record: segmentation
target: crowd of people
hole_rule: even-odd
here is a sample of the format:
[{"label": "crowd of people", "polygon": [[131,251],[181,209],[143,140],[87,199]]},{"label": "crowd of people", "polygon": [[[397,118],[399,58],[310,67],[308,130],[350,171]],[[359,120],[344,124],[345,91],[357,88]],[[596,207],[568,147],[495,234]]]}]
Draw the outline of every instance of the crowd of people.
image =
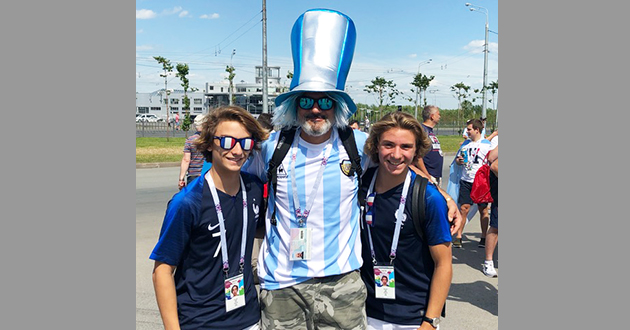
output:
[{"label": "crowd of people", "polygon": [[[391,112],[369,126],[368,134],[348,121],[358,108],[345,90],[345,83],[352,59],[356,36],[355,23],[347,16],[334,10],[316,9],[307,11],[299,17],[292,30],[294,73],[289,92],[277,96],[272,118],[262,115],[257,119],[238,106],[221,106],[195,121],[197,132],[186,141],[178,185],[180,190],[168,203],[158,241],[149,258],[154,260],[153,279],[157,302],[166,329],[438,329],[452,280],[452,246],[463,231],[467,209],[456,204],[462,195],[454,196],[440,187],[443,153],[432,129],[439,121],[439,108],[428,105],[423,111],[423,123],[403,112]],[[463,142],[457,166],[467,167],[466,182],[482,156],[477,138],[480,127],[469,124],[471,142]],[[486,257],[492,262],[491,244],[496,245],[498,226],[491,216],[489,230],[482,235],[487,238]],[[498,176],[496,147],[487,158]],[[205,162],[199,166],[197,152]],[[493,179],[495,195],[497,177]]]}]

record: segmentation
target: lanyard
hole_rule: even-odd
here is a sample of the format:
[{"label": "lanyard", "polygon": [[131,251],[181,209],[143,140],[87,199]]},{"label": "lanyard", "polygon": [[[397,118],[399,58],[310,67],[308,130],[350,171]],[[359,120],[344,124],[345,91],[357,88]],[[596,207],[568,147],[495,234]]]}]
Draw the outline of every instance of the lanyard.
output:
[{"label": "lanyard", "polygon": [[[226,233],[223,214],[216,188],[209,172],[206,178],[214,201],[220,228],[220,234],[223,268],[226,277],[227,279],[229,267],[227,248],[227,240],[225,234]],[[243,209],[243,217],[242,215],[243,224],[241,242],[241,248],[239,265],[241,274],[243,271],[245,257],[248,216],[247,207],[247,195],[245,186],[241,176],[240,180],[243,202],[242,201]]]},{"label": "lanyard", "polygon": [[323,152],[324,154],[315,182],[307,202],[306,208],[303,213],[301,210],[296,181],[295,166],[298,149],[298,136],[300,132],[300,129],[296,129],[295,136],[291,149],[292,149],[291,168],[291,176],[294,207],[296,208],[295,212],[299,227],[303,227],[307,219],[314,202],[315,197],[319,186],[322,179],[325,168],[332,149],[332,142],[336,136],[336,130],[333,129],[332,133]]},{"label": "lanyard", "polygon": [[[394,265],[393,264],[394,260],[396,257],[396,251],[399,239],[400,231],[402,223],[406,201],[407,196],[411,180],[411,170],[408,170],[406,178],[404,182],[403,189],[400,200],[400,204],[396,213],[396,224],[390,252],[390,264]],[[376,265],[376,258],[372,240],[370,226],[366,226],[370,245],[370,249],[373,263]],[[373,177],[370,184],[367,194],[368,197],[373,189],[378,171],[377,171]]]}]

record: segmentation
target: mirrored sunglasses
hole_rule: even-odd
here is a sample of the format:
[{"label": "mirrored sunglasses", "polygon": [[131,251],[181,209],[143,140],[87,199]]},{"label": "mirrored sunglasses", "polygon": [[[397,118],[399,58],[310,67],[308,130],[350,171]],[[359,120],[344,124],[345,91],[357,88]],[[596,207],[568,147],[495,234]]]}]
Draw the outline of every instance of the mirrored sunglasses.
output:
[{"label": "mirrored sunglasses", "polygon": [[320,98],[316,99],[306,96],[299,96],[298,100],[300,108],[307,110],[311,110],[314,106],[316,101],[320,110],[329,110],[333,108],[335,101],[331,98],[327,96],[324,96]]},{"label": "mirrored sunglasses", "polygon": [[236,143],[240,143],[241,149],[245,151],[249,151],[253,149],[255,142],[253,138],[249,137],[239,139],[229,136],[223,136],[219,137],[214,135],[214,139],[218,139],[220,142],[220,146],[222,149],[229,150],[233,149],[235,147]]}]

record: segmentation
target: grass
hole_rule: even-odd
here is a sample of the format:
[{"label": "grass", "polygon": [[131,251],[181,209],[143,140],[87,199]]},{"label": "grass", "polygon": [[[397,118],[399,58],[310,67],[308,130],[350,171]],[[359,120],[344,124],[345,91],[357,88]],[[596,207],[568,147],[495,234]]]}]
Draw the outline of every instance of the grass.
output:
[{"label": "grass", "polygon": [[181,162],[183,154],[183,149],[186,138],[182,137],[170,137],[168,142],[165,138],[157,137],[140,137],[136,139],[136,162],[139,163]]},{"label": "grass", "polygon": [[[138,137],[136,140],[136,163],[149,163],[172,162],[180,162],[182,158],[184,144],[186,139],[183,137],[172,137],[166,142],[166,138],[158,137]],[[462,140],[460,136],[454,135],[456,136],[438,136],[443,152],[455,152],[457,151]]]}]

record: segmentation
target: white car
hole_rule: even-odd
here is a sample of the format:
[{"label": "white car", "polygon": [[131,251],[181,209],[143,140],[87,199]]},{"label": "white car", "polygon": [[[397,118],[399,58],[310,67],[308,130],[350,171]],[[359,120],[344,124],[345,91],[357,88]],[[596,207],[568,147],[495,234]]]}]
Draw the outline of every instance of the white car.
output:
[{"label": "white car", "polygon": [[136,116],[136,122],[159,122],[163,121],[163,119],[158,117],[154,114],[141,114]]}]

